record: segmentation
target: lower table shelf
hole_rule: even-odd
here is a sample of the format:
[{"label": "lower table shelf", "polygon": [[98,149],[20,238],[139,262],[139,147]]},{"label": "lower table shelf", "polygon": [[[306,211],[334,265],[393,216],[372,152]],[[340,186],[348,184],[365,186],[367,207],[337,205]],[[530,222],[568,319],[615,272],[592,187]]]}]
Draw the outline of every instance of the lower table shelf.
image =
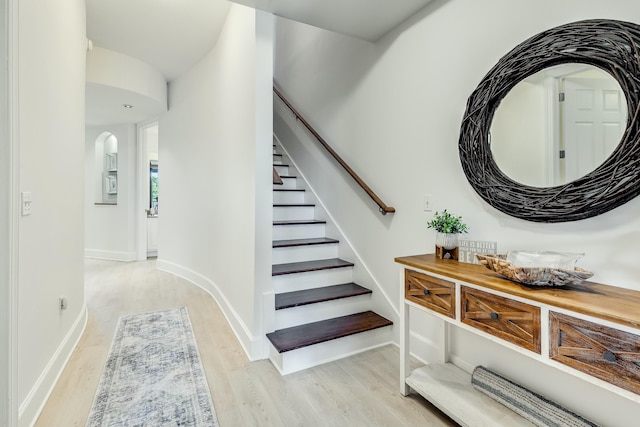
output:
[{"label": "lower table shelf", "polygon": [[443,364],[430,364],[412,371],[405,383],[462,426],[534,426],[534,425],[506,407],[485,395],[474,388],[471,383],[471,375],[450,363]]}]

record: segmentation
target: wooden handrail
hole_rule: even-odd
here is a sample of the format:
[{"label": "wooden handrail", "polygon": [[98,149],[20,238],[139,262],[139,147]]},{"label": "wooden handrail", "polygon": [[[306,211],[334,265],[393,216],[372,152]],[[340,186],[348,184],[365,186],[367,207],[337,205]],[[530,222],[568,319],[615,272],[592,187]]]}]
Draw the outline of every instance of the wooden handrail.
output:
[{"label": "wooden handrail", "polygon": [[274,85],[273,91],[285,104],[294,114],[299,121],[307,128],[320,143],[361,187],[375,202],[379,207],[379,211],[384,215],[395,212],[395,208],[385,204],[375,193],[332,148],[318,133],[300,114],[283,95]]}]

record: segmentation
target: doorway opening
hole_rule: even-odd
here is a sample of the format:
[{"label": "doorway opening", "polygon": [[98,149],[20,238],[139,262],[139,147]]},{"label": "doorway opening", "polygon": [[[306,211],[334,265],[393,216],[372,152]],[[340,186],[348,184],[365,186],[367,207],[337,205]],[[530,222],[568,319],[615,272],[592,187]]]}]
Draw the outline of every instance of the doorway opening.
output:
[{"label": "doorway opening", "polygon": [[137,243],[138,251],[138,260],[158,257],[159,231],[159,194],[160,186],[158,160],[159,147],[158,128],[158,122],[152,122],[138,127],[138,198],[137,202],[138,234]]},{"label": "doorway opening", "polygon": [[[158,249],[158,233],[159,193],[158,164],[158,160],[149,160],[149,191],[148,195],[149,199],[148,208],[146,211],[147,215],[147,258],[157,257]],[[154,155],[157,159],[157,150]]]}]

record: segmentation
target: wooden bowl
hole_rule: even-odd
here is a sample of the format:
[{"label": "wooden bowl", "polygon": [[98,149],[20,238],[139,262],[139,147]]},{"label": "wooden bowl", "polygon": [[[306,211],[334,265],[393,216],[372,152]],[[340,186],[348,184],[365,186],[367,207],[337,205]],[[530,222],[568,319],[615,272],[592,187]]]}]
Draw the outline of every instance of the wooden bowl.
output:
[{"label": "wooden bowl", "polygon": [[506,254],[500,254],[482,255],[477,254],[478,261],[489,269],[494,271],[512,281],[528,285],[539,286],[562,286],[570,284],[579,284],[585,280],[593,276],[594,273],[577,267],[573,270],[539,267],[519,267],[506,260]]}]

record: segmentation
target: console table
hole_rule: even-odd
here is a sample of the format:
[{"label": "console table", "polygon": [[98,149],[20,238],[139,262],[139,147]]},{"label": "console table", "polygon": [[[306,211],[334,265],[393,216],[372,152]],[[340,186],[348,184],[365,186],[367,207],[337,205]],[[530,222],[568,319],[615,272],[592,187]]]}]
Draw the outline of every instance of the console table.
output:
[{"label": "console table", "polygon": [[[591,282],[560,287],[531,287],[510,281],[483,266],[439,259],[433,254],[398,257],[395,262],[401,265],[400,360],[400,388],[403,395],[408,394],[410,386],[462,425],[483,421],[488,425],[529,425],[526,421],[510,418],[510,411],[500,412],[500,407],[471,387],[470,375],[449,362],[448,340],[450,327],[465,329],[541,362],[581,378],[640,404],[640,292]],[[410,350],[409,339],[410,307],[428,313],[440,321],[444,332],[440,346],[440,362],[411,371],[409,365]]]}]

